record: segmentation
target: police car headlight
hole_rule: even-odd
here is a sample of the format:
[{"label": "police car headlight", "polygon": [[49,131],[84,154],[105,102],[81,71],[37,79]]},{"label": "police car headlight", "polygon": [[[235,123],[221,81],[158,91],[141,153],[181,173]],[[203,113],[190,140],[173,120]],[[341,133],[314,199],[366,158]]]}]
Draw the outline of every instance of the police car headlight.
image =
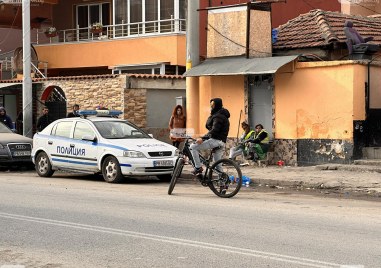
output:
[{"label": "police car headlight", "polygon": [[145,157],[144,154],[138,151],[124,151],[123,154],[124,157],[139,158],[143,158]]},{"label": "police car headlight", "polygon": [[4,149],[4,147],[0,142],[0,149]]},{"label": "police car headlight", "polygon": [[180,150],[178,149],[176,149],[174,156],[179,156]]}]

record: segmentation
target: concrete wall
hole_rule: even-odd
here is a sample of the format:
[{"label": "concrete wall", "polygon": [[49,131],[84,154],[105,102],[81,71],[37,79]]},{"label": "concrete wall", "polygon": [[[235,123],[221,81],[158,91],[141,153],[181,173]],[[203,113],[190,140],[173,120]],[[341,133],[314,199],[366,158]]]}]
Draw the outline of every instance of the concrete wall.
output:
[{"label": "concrete wall", "polygon": [[267,57],[272,56],[271,51],[272,53],[272,48],[271,29],[272,31],[271,22],[271,12],[268,11],[252,10],[250,12],[250,32],[249,49],[250,47],[249,53],[250,57]]},{"label": "concrete wall", "polygon": [[182,96],[185,97],[185,90],[156,89],[148,89],[147,92],[147,126],[151,127],[160,128],[168,128],[168,124],[173,110],[176,105],[176,97]]},{"label": "concrete wall", "polygon": [[80,43],[66,43],[42,45],[36,45],[35,47],[40,61],[48,62],[48,68],[69,68],[92,67],[109,67],[121,65],[137,64],[159,62],[167,62],[172,65],[180,65],[185,66],[185,35],[172,35],[170,36],[142,37],[134,39],[97,41]]},{"label": "concrete wall", "polygon": [[[241,109],[244,110],[244,76],[208,76],[204,77],[199,77],[198,92],[195,92],[191,95],[187,95],[187,126],[193,126],[196,136],[205,134],[207,131],[205,124],[207,119],[210,114],[210,99],[218,97],[222,98],[224,107],[230,111],[230,126],[229,137],[235,137],[237,134],[238,123]],[[193,120],[198,124],[188,124],[192,115],[195,116],[199,115],[199,120]]]},{"label": "concrete wall", "polygon": [[341,0],[341,7],[342,13],[346,14],[357,15],[365,16],[374,15],[379,15],[381,12],[381,2],[377,0],[359,0],[355,1],[345,0]]},{"label": "concrete wall", "polygon": [[235,7],[212,10],[208,11],[208,22],[207,29],[208,27],[207,38],[207,58],[239,55],[246,54],[246,44],[247,6],[242,6],[240,7]]},{"label": "concrete wall", "polygon": [[353,136],[353,120],[360,120],[365,118],[364,86],[365,73],[363,66],[350,65],[350,63],[336,62],[328,63],[298,63],[297,68],[294,73],[277,73],[275,81],[275,116],[276,120],[275,133],[275,138],[280,139],[340,139],[351,140]]}]

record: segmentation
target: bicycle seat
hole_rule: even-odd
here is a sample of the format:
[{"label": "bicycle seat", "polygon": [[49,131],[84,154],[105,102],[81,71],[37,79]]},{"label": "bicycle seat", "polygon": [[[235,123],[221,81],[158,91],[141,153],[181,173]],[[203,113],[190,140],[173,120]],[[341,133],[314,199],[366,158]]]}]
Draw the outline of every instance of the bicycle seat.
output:
[{"label": "bicycle seat", "polygon": [[219,146],[215,147],[211,149],[212,153],[213,153],[221,149],[222,147],[223,146]]}]

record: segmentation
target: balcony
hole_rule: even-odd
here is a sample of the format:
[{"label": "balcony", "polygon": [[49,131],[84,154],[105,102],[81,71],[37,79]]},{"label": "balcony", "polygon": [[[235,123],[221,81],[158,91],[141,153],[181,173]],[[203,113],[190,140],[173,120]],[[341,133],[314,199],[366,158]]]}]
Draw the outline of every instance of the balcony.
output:
[{"label": "balcony", "polygon": [[183,19],[169,19],[165,20],[150,21],[135,23],[126,23],[103,26],[102,32],[98,33],[93,33],[90,27],[60,30],[57,31],[57,36],[53,37],[47,39],[43,30],[37,31],[37,44],[57,43],[80,42],[90,42],[94,40],[105,40],[103,39],[113,40],[129,38],[144,37],[173,34],[185,34],[186,28],[186,21]]}]

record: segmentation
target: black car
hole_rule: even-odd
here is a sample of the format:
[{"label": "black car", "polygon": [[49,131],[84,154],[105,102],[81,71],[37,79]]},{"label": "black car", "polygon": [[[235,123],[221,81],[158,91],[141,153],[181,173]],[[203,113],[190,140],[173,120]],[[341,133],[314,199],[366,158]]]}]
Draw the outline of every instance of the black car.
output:
[{"label": "black car", "polygon": [[7,127],[4,124],[0,123],[0,168],[9,168],[13,166],[21,167],[22,166],[29,167],[32,165],[31,154],[33,139],[25,137],[21,135],[14,133]]}]

